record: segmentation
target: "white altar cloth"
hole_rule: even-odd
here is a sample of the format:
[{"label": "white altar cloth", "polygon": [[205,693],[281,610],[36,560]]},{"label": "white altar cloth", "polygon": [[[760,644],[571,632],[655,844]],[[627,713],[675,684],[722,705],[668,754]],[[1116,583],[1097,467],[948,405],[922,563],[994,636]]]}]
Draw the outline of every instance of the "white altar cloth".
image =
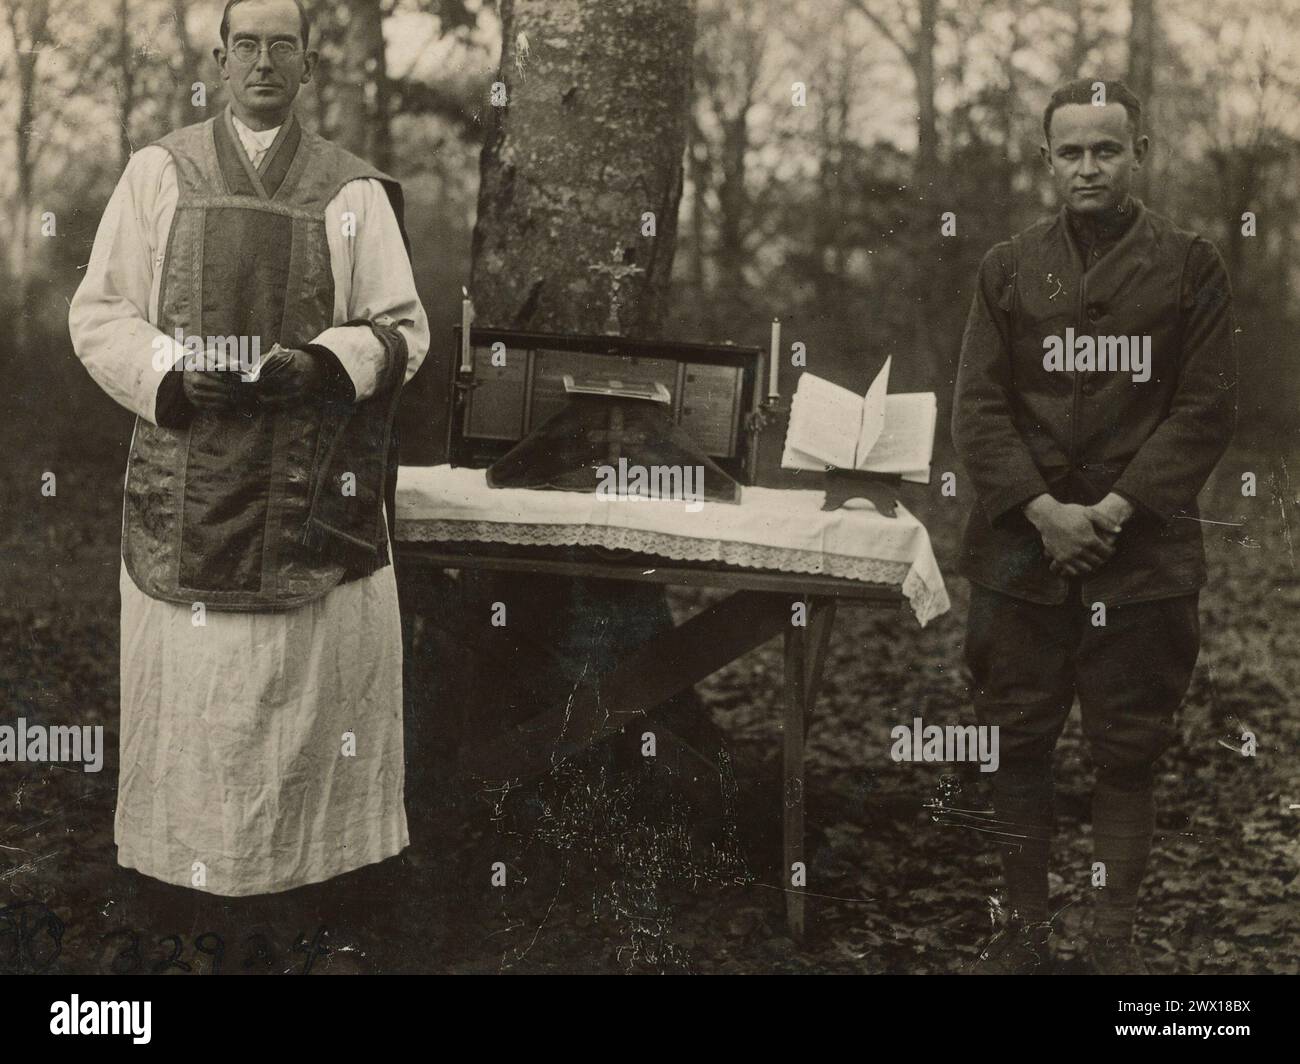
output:
[{"label": "white altar cloth", "polygon": [[847,508],[822,512],[823,492],[744,487],[740,504],[633,499],[599,499],[594,493],[487,487],[484,469],[403,466],[398,472],[396,540],[411,542],[484,542],[529,545],[590,545],[643,552],[674,560],[705,561],[792,573],[807,573],[899,586],[921,626],[948,610],[949,600],[925,527],[900,504],[896,518],[885,518],[866,500],[853,500]]}]

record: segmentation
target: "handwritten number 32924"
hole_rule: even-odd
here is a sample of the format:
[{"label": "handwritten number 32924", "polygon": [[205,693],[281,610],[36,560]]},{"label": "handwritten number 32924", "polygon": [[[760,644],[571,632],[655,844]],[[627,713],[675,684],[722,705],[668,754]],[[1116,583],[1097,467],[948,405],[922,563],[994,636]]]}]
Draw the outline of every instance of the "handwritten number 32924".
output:
[{"label": "handwritten number 32924", "polygon": [[[112,958],[108,968],[114,975],[137,974],[147,971],[153,974],[162,974],[174,970],[186,973],[193,972],[193,965],[183,959],[185,950],[182,936],[174,934],[161,937],[157,944],[163,948],[163,954],[147,966],[141,951],[141,932],[133,929],[121,929],[101,936],[101,942],[118,937],[127,940]],[[246,972],[257,970],[268,972],[278,969],[279,959],[274,945],[266,935],[255,931],[244,938],[247,950],[241,964],[242,970]],[[220,974],[226,959],[226,943],[216,932],[207,931],[194,939],[194,950],[211,958],[209,974]],[[299,974],[309,974],[317,957],[327,953],[322,941],[326,928],[320,927],[308,943],[305,934],[300,932],[291,952],[305,954]]]}]

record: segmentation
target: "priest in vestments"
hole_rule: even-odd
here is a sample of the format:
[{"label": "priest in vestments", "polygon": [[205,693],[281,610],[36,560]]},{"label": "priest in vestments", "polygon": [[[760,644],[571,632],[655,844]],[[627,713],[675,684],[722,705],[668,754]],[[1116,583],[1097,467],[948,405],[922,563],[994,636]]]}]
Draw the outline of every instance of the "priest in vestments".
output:
[{"label": "priest in vestments", "polygon": [[[232,102],[219,116],[177,131],[132,155],[106,210],[68,320],[76,353],[100,387],[137,416],[126,477],[122,535],[120,780],[114,827],[119,863],[160,881],[226,896],[264,895],[322,881],[398,854],[408,844],[404,784],[400,618],[389,541],[397,460],[393,426],[398,394],[427,354],[429,326],[412,278],[397,182],[301,126],[290,105],[316,65],[306,14],[293,0],[232,0],[224,11],[216,56]],[[260,354],[260,365],[241,375],[194,354],[215,344]]]}]

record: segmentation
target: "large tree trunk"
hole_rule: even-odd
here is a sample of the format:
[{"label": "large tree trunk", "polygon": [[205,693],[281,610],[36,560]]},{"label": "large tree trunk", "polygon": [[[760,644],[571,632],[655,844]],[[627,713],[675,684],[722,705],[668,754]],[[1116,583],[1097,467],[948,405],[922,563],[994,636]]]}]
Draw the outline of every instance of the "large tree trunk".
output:
[{"label": "large tree trunk", "polygon": [[[675,242],[691,86],[694,16],[692,0],[502,0],[503,52],[498,80],[506,89],[505,105],[492,108],[482,158],[478,216],[474,233],[471,287],[479,325],[573,333],[608,333],[645,337],[661,334]],[[672,622],[662,590],[641,584],[510,576],[481,579],[462,574],[466,641],[454,666],[478,673],[470,682],[477,707],[470,718],[494,727],[560,705],[577,685],[598,676],[627,651]],[[507,626],[495,629],[489,623],[492,602],[505,603]],[[642,235],[646,212],[654,214],[654,236]]]},{"label": "large tree trunk", "polygon": [[[478,213],[473,242],[472,289],[479,321],[497,326],[602,333],[610,320],[615,281],[610,266],[637,267],[617,285],[617,321],[623,334],[645,336],[660,332],[674,248],[690,94],[694,19],[690,0],[502,0],[503,55],[499,77],[507,92],[506,106],[493,108],[482,158]],[[654,212],[656,236],[642,236],[644,212]]]}]

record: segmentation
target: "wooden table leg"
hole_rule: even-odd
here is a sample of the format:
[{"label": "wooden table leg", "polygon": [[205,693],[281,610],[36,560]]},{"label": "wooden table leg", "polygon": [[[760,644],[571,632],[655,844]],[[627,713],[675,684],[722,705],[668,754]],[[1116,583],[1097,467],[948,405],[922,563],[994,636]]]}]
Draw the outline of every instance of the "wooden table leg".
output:
[{"label": "wooden table leg", "polygon": [[808,598],[808,658],[806,665],[804,734],[806,739],[815,709],[822,677],[826,651],[836,615],[836,602],[834,598],[813,596]]},{"label": "wooden table leg", "polygon": [[803,942],[805,913],[803,886],[808,879],[804,859],[804,757],[807,637],[807,627],[790,624],[784,634],[784,670],[785,704],[783,776],[783,872],[788,929],[796,943]]},{"label": "wooden table leg", "polygon": [[802,886],[795,886],[796,873],[803,884],[807,883],[804,804],[805,744],[822,677],[826,652],[835,617],[835,600],[808,595],[805,599],[807,627],[790,625],[785,632],[785,660],[784,664],[785,708],[783,776],[783,841],[785,888],[788,927],[795,942],[802,941],[805,931],[805,899]]}]

